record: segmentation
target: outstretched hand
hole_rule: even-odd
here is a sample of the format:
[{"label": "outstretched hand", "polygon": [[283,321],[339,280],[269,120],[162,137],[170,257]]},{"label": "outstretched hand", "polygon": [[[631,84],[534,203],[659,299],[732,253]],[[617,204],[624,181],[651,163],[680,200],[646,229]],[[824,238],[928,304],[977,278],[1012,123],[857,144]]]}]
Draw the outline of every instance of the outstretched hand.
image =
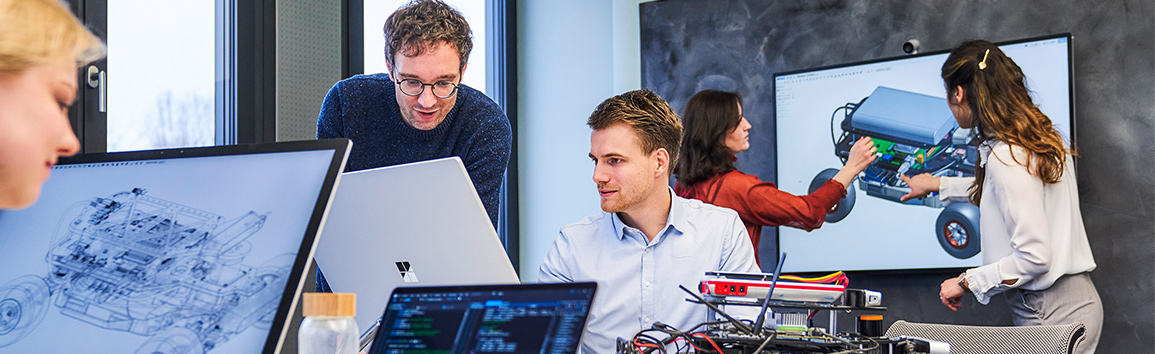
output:
[{"label": "outstretched hand", "polygon": [[854,143],[850,150],[846,163],[843,167],[832,179],[839,182],[844,186],[849,186],[855,177],[873,163],[876,158],[877,149],[872,139],[868,137],[862,137]]},{"label": "outstretched hand", "polygon": [[876,158],[877,149],[872,139],[864,136],[857,140],[851,148],[844,169],[849,167],[855,176],[866,169]]},{"label": "outstretched hand", "polygon": [[934,177],[928,173],[924,173],[911,177],[901,174],[899,175],[900,179],[910,187],[911,191],[899,198],[904,202],[913,199],[926,197],[930,193],[939,191],[939,177]]}]

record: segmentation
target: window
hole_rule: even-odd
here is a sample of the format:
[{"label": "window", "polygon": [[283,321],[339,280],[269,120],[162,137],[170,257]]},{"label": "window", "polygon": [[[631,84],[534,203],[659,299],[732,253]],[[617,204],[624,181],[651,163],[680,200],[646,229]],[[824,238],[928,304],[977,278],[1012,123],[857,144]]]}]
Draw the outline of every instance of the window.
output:
[{"label": "window", "polygon": [[230,0],[198,1],[161,0],[150,2],[91,0],[70,0],[69,5],[86,26],[108,44],[108,56],[81,70],[79,101],[69,113],[83,153],[275,141],[275,96],[275,4],[274,0],[254,1]]},{"label": "window", "polygon": [[214,145],[215,124],[214,114],[215,22],[215,4],[210,1],[170,1],[143,2],[111,1],[107,4],[107,24],[108,67],[106,77],[107,93],[107,151],[118,151]]}]

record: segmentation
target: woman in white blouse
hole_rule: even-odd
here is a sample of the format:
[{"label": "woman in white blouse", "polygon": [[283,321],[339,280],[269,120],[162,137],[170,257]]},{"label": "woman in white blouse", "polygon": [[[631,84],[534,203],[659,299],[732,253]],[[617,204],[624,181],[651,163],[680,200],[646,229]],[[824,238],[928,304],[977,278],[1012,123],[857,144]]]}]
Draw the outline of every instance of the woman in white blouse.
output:
[{"label": "woman in white blouse", "polygon": [[940,301],[953,310],[958,310],[963,294],[972,293],[980,303],[987,304],[992,295],[1005,292],[1016,325],[1066,324],[1078,321],[1086,326],[1085,336],[1076,353],[1093,353],[1098,342],[1103,316],[1101,301],[1088,273],[1096,267],[1089,245],[1080,212],[1077,187],[1070,150],[1050,121],[1034,104],[1025,85],[1022,70],[995,45],[986,41],[966,41],[951,52],[941,70],[950,108],[961,128],[974,128],[981,156],[973,178],[938,178],[925,174],[903,178],[913,191],[902,199],[919,198],[936,191],[945,202],[971,202],[980,207],[983,265],[943,282],[940,288]]}]

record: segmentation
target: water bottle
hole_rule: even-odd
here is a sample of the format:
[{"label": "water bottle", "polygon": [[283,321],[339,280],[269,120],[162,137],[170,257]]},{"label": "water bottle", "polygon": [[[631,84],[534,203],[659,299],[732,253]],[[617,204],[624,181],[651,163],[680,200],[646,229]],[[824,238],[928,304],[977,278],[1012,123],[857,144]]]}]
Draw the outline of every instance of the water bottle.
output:
[{"label": "water bottle", "polygon": [[299,329],[298,336],[299,354],[357,354],[359,350],[359,332],[353,316],[355,316],[355,294],[345,293],[303,293],[303,311],[304,319]]}]

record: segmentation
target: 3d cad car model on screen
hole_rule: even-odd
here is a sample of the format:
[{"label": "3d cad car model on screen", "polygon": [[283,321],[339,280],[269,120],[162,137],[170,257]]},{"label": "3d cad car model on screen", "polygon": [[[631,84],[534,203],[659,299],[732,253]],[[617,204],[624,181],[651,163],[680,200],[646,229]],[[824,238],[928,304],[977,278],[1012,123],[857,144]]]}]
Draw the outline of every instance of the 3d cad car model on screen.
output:
[{"label": "3d cad car model on screen", "polygon": [[205,353],[251,326],[267,328],[271,325],[293,260],[291,256],[278,256],[255,268],[241,264],[253,246],[246,240],[264,226],[266,216],[250,212],[231,221],[210,213],[144,195],[146,191],[140,188],[106,197],[98,197],[76,204],[64,215],[46,257],[50,270],[46,276],[28,275],[17,278],[0,287],[0,349],[13,344],[35,329],[47,312],[53,297],[61,313],[97,327],[149,336],[136,353]]},{"label": "3d cad car model on screen", "polygon": [[[866,191],[867,195],[899,203],[939,208],[944,206],[936,196],[900,202],[900,197],[910,192],[910,188],[899,177],[900,173],[910,177],[927,172],[936,177],[949,176],[973,176],[977,159],[977,149],[970,144],[970,129],[960,129],[949,108],[946,99],[879,86],[869,96],[858,103],[848,103],[832,112],[832,141],[836,155],[845,163],[854,142],[862,136],[870,136],[876,145],[879,157],[857,179],[858,188]],[[948,204],[937,218],[936,231],[937,239],[944,250],[953,257],[963,259],[973,257],[980,251],[979,210],[973,203],[956,203]],[[853,183],[848,189],[847,195],[827,217],[826,222],[839,222],[849,214],[854,204],[856,191]],[[832,168],[819,172],[809,187],[811,194],[839,171]],[[844,112],[841,137],[835,138],[833,121],[839,110]]]}]

